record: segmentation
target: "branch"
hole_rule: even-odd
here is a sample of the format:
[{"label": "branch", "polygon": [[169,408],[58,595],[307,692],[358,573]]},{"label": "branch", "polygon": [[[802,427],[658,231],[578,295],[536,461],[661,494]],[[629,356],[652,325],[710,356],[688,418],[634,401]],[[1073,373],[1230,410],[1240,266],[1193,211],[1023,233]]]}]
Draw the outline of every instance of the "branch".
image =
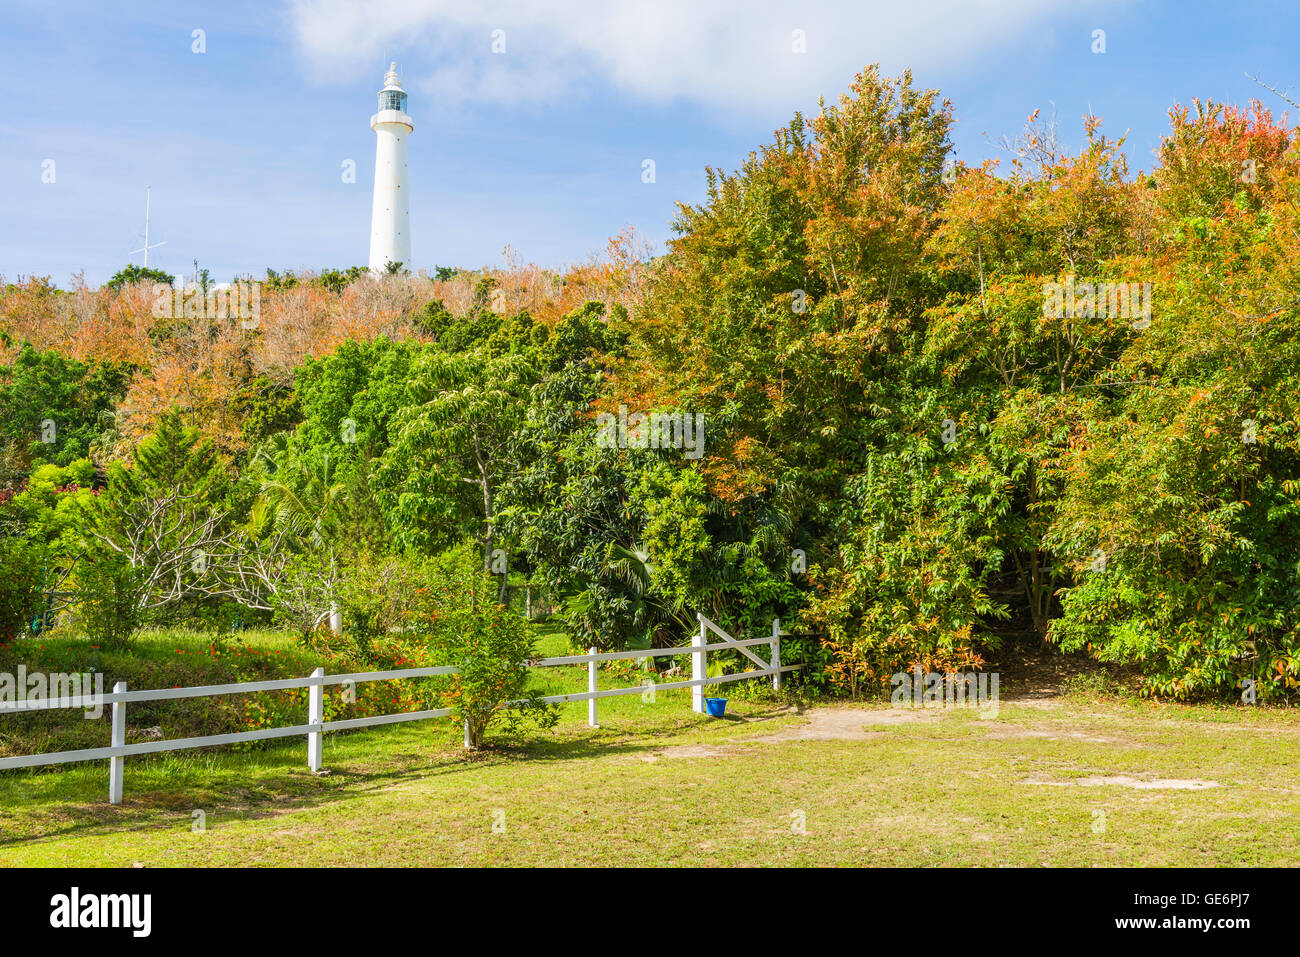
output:
[{"label": "branch", "polygon": [[1247,73],[1245,75],[1289,104],[1300,110],[1300,104],[1272,86],[1264,82],[1257,77]]}]

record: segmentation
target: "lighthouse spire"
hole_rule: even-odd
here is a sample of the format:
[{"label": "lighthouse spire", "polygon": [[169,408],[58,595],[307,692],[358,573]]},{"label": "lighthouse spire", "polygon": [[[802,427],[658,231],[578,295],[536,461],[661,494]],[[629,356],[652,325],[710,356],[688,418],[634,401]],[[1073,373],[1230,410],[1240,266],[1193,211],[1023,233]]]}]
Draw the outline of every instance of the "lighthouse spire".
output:
[{"label": "lighthouse spire", "polygon": [[377,137],[369,263],[370,271],[383,274],[395,264],[411,269],[411,259],[407,149],[407,138],[413,130],[413,121],[407,113],[407,93],[403,90],[395,60],[384,75],[385,85],[379,92],[378,112],[371,117],[370,125]]}]

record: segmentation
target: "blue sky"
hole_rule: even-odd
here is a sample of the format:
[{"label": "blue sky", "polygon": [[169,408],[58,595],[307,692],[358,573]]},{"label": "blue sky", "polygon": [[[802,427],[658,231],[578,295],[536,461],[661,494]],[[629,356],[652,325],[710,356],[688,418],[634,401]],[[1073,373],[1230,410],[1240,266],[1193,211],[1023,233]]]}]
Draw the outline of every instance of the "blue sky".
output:
[{"label": "blue sky", "polygon": [[[1078,145],[1082,113],[1097,112],[1111,136],[1127,132],[1131,167],[1149,170],[1172,104],[1198,96],[1244,102],[1257,95],[1278,114],[1286,105],[1245,77],[1247,71],[1296,96],[1300,71],[1291,49],[1300,33],[1300,4],[1034,0],[914,0],[910,2],[537,0],[292,0],[288,2],[75,2],[4,0],[0,37],[0,276],[48,275],[65,287],[77,271],[96,286],[128,261],[139,262],[146,183],[153,196],[151,264],[188,275],[195,259],[219,280],[272,268],[322,268],[366,262],[375,137],[368,125],[388,60],[399,62],[416,126],[409,143],[414,267],[498,265],[507,243],[525,260],[555,267],[585,259],[628,223],[661,249],[678,203],[702,199],[706,164],[731,169],[794,113],[842,93],[857,69],[874,61],[891,73],[910,66],[920,84],[938,87],[955,102],[957,155],[968,163],[1003,154],[995,140],[1018,132],[1032,109],[1056,110],[1066,144]],[[642,162],[655,160],[656,182],[642,183]],[[1106,53],[1091,52],[1097,29],[1105,30]],[[493,30],[504,30],[505,52],[493,53]],[[356,183],[343,182],[344,161],[356,163]],[[793,52],[795,30],[803,31],[807,53]],[[192,52],[199,29],[207,52]],[[41,181],[53,159],[54,183]]]}]

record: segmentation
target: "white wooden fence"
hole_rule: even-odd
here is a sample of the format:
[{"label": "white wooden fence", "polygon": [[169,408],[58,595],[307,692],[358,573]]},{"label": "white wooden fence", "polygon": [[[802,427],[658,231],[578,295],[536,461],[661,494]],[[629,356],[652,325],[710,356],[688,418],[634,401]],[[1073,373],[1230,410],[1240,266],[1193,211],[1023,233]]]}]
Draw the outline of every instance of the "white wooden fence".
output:
[{"label": "white wooden fence", "polygon": [[[324,732],[352,729],[444,717],[453,713],[447,708],[328,721],[323,717],[323,690],[326,686],[365,682],[398,680],[454,674],[458,668],[446,666],[327,675],[319,667],[308,677],[178,688],[129,691],[123,681],[115,684],[110,694],[0,702],[0,714],[36,710],[91,708],[111,703],[111,744],[105,747],[0,758],[0,770],[110,759],[109,799],[112,804],[122,803],[125,758],[145,754],[306,735],[308,744],[308,766],[313,772],[321,769]],[[774,620],[771,636],[740,641],[732,638],[706,617],[698,615],[700,630],[697,643],[688,647],[598,653],[593,646],[586,655],[553,657],[530,662],[534,668],[588,664],[588,692],[546,696],[538,699],[549,704],[588,700],[588,724],[596,728],[598,699],[646,692],[646,686],[597,690],[597,663],[605,661],[691,654],[692,680],[653,684],[655,691],[691,688],[693,711],[705,713],[704,686],[771,675],[774,688],[780,688],[782,673],[800,669],[802,665],[780,665],[780,620]],[[126,708],[129,703],[297,689],[309,688],[307,724],[242,732],[126,744]],[[708,651],[736,650],[758,664],[760,669],[708,678],[706,674]],[[770,661],[765,661],[748,649],[759,644],[770,647]],[[723,640],[708,644],[709,630]],[[469,745],[469,727],[465,727],[465,744]]]}]

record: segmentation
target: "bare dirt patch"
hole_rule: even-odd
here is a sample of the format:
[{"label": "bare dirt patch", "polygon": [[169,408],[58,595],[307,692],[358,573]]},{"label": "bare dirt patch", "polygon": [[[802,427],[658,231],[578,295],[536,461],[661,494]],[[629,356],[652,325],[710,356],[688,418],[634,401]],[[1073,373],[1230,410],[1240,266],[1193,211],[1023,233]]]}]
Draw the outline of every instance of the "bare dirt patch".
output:
[{"label": "bare dirt patch", "polygon": [[980,727],[985,731],[986,737],[1001,739],[1040,739],[1081,741],[1089,743],[1123,745],[1129,747],[1139,746],[1133,739],[1110,736],[1090,734],[1079,731],[1052,729],[1038,729],[1021,727],[989,721],[981,723]]},{"label": "bare dirt patch", "polygon": [[897,709],[815,708],[804,711],[805,723],[784,728],[761,737],[747,738],[747,742],[771,743],[802,740],[861,740],[869,738],[878,733],[877,728],[932,721],[936,716],[935,711],[920,709]]},{"label": "bare dirt patch", "polygon": [[678,745],[661,748],[651,753],[639,755],[641,761],[652,763],[664,758],[711,758],[729,755],[734,753],[736,749],[724,746],[710,745]]},{"label": "bare dirt patch", "polygon": [[886,727],[930,721],[937,717],[934,711],[905,709],[814,708],[802,712],[803,723],[785,728],[764,735],[739,739],[736,744],[711,744],[667,746],[639,756],[641,760],[649,763],[664,758],[713,758],[735,755],[743,750],[738,745],[776,743],[795,741],[865,740],[881,732]]},{"label": "bare dirt patch", "polygon": [[1027,779],[1023,783],[1059,786],[1081,786],[1085,787],[1118,786],[1146,790],[1198,790],[1220,786],[1218,782],[1193,779],[1141,779],[1126,775],[1112,775],[1108,776],[1090,776],[1067,780]]}]

